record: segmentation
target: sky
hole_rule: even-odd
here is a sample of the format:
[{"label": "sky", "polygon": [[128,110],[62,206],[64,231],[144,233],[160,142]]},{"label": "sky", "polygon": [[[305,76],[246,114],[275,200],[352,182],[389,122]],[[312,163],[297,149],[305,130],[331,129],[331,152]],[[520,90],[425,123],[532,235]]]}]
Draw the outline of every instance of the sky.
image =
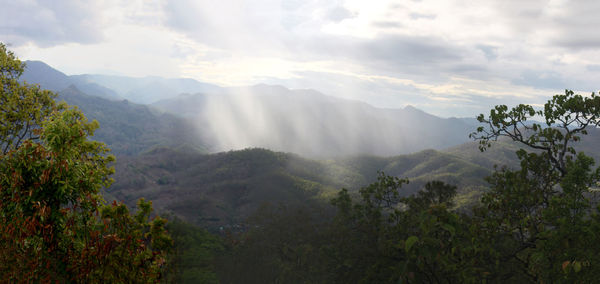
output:
[{"label": "sky", "polygon": [[510,0],[469,1],[385,0],[358,1],[354,0],[255,0],[251,1],[115,0],[96,1],[0,0],[0,39],[23,60],[40,60],[67,74],[106,74],[134,76],[186,77],[227,87],[260,84],[276,84],[295,89],[315,89],[327,95],[363,101],[378,107],[398,108],[410,105],[442,117],[472,117],[498,104],[512,105],[522,103],[540,106],[553,95],[570,88],[583,95],[598,90],[600,71],[600,1]]}]

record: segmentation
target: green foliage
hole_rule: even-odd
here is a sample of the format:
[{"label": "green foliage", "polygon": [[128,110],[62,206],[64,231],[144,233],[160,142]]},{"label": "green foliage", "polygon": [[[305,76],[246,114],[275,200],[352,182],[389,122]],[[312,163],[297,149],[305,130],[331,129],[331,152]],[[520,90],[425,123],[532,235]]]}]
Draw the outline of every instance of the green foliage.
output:
[{"label": "green foliage", "polygon": [[[544,105],[544,110],[535,110],[532,106],[522,104],[509,110],[506,105],[500,105],[491,110],[487,119],[482,113],[477,119],[481,122],[487,124],[487,128],[482,126],[469,136],[480,141],[480,149],[483,151],[491,146],[490,141],[504,136],[535,149],[543,151],[547,157],[548,161],[564,176],[567,171],[566,167],[569,160],[574,158],[575,150],[572,143],[580,140],[582,135],[587,135],[586,126],[596,127],[600,125],[600,97],[593,93],[588,97],[577,95],[572,91],[566,90],[564,95],[556,95]],[[545,127],[538,123],[526,124],[527,120],[537,116],[542,116],[545,122]]]},{"label": "green foliage", "polygon": [[[534,283],[594,283],[600,270],[600,207],[596,204],[600,170],[594,167],[594,159],[577,150],[588,127],[600,127],[600,98],[594,94],[585,98],[570,91],[555,96],[540,110],[523,104],[511,109],[503,105],[494,107],[489,116],[479,115],[478,120],[485,124],[470,135],[480,143],[480,150],[488,150],[494,140],[504,137],[529,148],[517,150],[514,160],[506,153],[516,145],[502,140],[501,159],[485,159],[456,148],[448,153],[429,151],[389,158],[361,157],[319,162],[257,148],[212,155],[202,155],[157,148],[124,164],[123,182],[110,193],[130,201],[144,194],[155,199],[168,190],[186,199],[156,200],[193,223],[214,222],[223,239],[176,219],[168,225],[165,219],[152,216],[152,204],[141,199],[133,215],[124,204],[104,205],[99,190],[112,184],[110,163],[114,160],[103,143],[87,140],[98,127],[97,121],[89,122],[78,109],[53,103],[54,94],[17,82],[24,66],[1,44],[0,66],[2,85],[0,112],[0,236],[0,277],[7,282],[167,282],[242,283]],[[508,161],[486,178],[489,188],[481,194],[480,202],[471,208],[456,208],[458,193],[475,196],[473,188],[482,188],[480,177],[489,173],[486,167],[496,161]],[[362,184],[363,188],[339,191],[328,206],[315,198],[347,184]],[[381,168],[392,175],[380,173],[375,181],[370,175]],[[133,136],[144,137],[132,127]],[[175,240],[171,255],[165,253]],[[544,123],[532,122],[539,117]],[[432,176],[443,181],[430,181]]]},{"label": "green foliage", "polygon": [[[171,245],[171,240],[164,230],[165,220],[157,217],[150,221],[151,204],[141,200],[138,205],[139,209],[135,216],[130,215],[126,205],[114,203],[106,207],[100,193],[100,188],[109,186],[113,181],[109,177],[115,170],[108,165],[114,161],[114,156],[107,154],[109,150],[103,143],[87,140],[99,126],[96,121],[88,122],[84,115],[75,108],[64,105],[54,106],[53,94],[27,85],[20,85],[17,80],[24,67],[1,45],[2,50],[0,64],[3,88],[0,94],[3,110],[0,124],[4,126],[0,135],[5,151],[0,156],[0,276],[6,282],[78,282],[87,283],[114,282],[144,283],[157,281],[161,276],[166,250]],[[5,82],[12,87],[6,89]]]},{"label": "green foliage", "polygon": [[15,56],[12,52],[7,50],[4,44],[0,42],[0,92],[2,95],[0,97],[0,146],[1,154],[5,154],[9,151],[17,148],[26,140],[37,139],[39,134],[34,131],[39,129],[41,123],[52,111],[56,109],[54,98],[57,96],[51,92],[41,89],[37,86],[19,83],[18,79],[24,71],[24,64],[19,60]]},{"label": "green foliage", "polygon": [[[598,98],[594,95],[584,98],[567,91],[565,95],[557,95],[548,102],[543,112],[536,112],[531,106],[521,105],[509,111],[504,105],[496,107],[488,118],[479,117],[489,128],[480,128],[472,136],[481,141],[482,149],[487,149],[496,138],[504,136],[530,147],[534,151],[518,150],[516,154],[520,164],[497,169],[486,179],[490,188],[484,192],[479,203],[462,214],[452,210],[458,188],[439,181],[428,182],[415,194],[407,196],[405,189],[409,180],[380,173],[376,181],[360,189],[356,195],[343,188],[332,201],[335,213],[314,219],[305,211],[277,210],[262,214],[256,226],[232,241],[235,245],[227,247],[227,252],[238,261],[235,267],[221,263],[221,280],[236,281],[222,275],[238,275],[247,282],[404,283],[483,283],[491,282],[528,283],[593,283],[600,271],[600,240],[597,233],[600,228],[600,209],[594,202],[597,198],[595,188],[600,180],[600,170],[594,167],[594,160],[580,152],[573,145],[589,126],[598,126]],[[427,170],[427,163],[415,169],[399,163],[387,168],[402,173]],[[544,117],[547,127],[524,123],[536,114]],[[258,257],[265,262],[253,263],[250,255]],[[421,155],[437,157],[430,152]]]},{"label": "green foliage", "polygon": [[[429,281],[436,278],[454,280],[461,268],[456,256],[450,253],[452,246],[467,229],[455,213],[448,211],[447,206],[453,197],[456,188],[440,182],[433,182],[424,187],[424,194],[401,198],[401,189],[407,180],[381,174],[376,182],[360,190],[360,200],[354,202],[347,190],[342,190],[332,202],[335,208],[316,202],[299,205],[263,206],[249,221],[250,231],[226,238],[226,251],[217,268],[221,282],[229,283],[257,283],[274,282],[297,283],[395,283],[399,281]],[[447,252],[446,262],[454,265],[429,265],[439,259],[439,252]],[[423,205],[409,208],[409,204]],[[439,195],[446,190],[450,192]]]},{"label": "green foliage", "polygon": [[[589,198],[596,194],[589,189],[599,181],[599,170],[592,168],[594,161],[582,153],[577,153],[571,143],[578,141],[581,135],[587,134],[585,127],[599,125],[600,98],[593,94],[589,97],[576,96],[572,91],[566,91],[564,95],[555,95],[545,106],[544,111],[535,111],[531,106],[521,105],[509,111],[506,106],[497,106],[486,120],[481,114],[479,120],[488,124],[489,129],[480,127],[474,137],[480,141],[483,150],[490,146],[489,140],[502,136],[507,136],[534,149],[542,150],[530,153],[522,149],[516,152],[521,162],[520,169],[514,170],[502,168],[487,179],[492,189],[482,197],[482,204],[474,210],[475,216],[471,229],[474,234],[476,246],[474,252],[490,262],[482,266],[490,279],[509,279],[513,281],[550,282],[590,282],[599,268],[597,260],[598,248],[593,244],[597,243],[596,235],[591,228],[597,228],[597,209],[593,208]],[[536,114],[542,115],[547,123],[545,128],[535,123],[529,126],[523,123]]]},{"label": "green foliage", "polygon": [[[357,278],[366,283],[389,283],[401,281],[416,282],[456,282],[459,278],[462,268],[456,247],[464,238],[465,224],[458,214],[448,210],[456,193],[456,187],[437,181],[427,183],[421,191],[414,195],[400,198],[400,189],[407,180],[385,175],[381,172],[378,181],[360,190],[361,198],[360,202],[354,203],[345,190],[332,202],[339,209],[334,227],[352,236],[350,243],[337,243],[346,249],[340,247],[335,251],[345,251],[344,262],[351,268],[341,273],[343,281],[355,282]],[[346,250],[354,250],[351,254]]]},{"label": "green foliage", "polygon": [[[69,240],[68,272],[72,273],[71,278],[81,282],[134,282],[139,283],[158,282],[162,277],[166,260],[166,251],[173,244],[170,236],[166,234],[165,228],[166,220],[159,217],[149,220],[152,209],[151,203],[140,199],[138,203],[138,209],[135,215],[131,215],[126,205],[113,202],[110,206],[100,206],[100,222],[90,223],[91,228],[80,228],[78,232],[73,234]],[[77,245],[81,245],[78,235],[86,237],[82,247],[78,249]],[[85,231],[94,228],[89,233]]]},{"label": "green foliage", "polygon": [[[138,198],[143,197],[157,201],[158,210],[167,210],[193,224],[211,228],[242,223],[264,202],[289,204],[306,202],[313,198],[328,200],[334,197],[339,188],[346,188],[354,195],[360,188],[376,181],[378,167],[390,175],[410,178],[411,183],[403,185],[400,195],[404,197],[417,192],[429,181],[433,179],[456,185],[461,205],[475,203],[479,194],[487,185],[483,178],[491,173],[491,168],[467,161],[460,156],[431,150],[403,156],[385,158],[365,156],[324,161],[305,159],[293,154],[273,152],[265,149],[250,149],[206,155],[164,148],[158,148],[136,157],[120,157],[116,166],[115,183],[107,191],[119,200],[123,200],[132,207]],[[480,152],[475,148],[473,152]]]},{"label": "green foliage", "polygon": [[174,219],[168,223],[167,228],[174,241],[174,245],[169,255],[167,263],[168,263],[167,272],[165,276],[165,282],[174,283],[218,283],[218,279],[215,270],[216,257],[223,252],[223,241],[219,238],[211,234],[204,229],[186,223],[178,219]]},{"label": "green foliage", "polygon": [[413,196],[410,196],[404,199],[410,210],[416,211],[425,209],[429,206],[433,204],[438,205],[443,205],[449,208],[453,206],[453,198],[456,194],[457,190],[456,186],[449,185],[444,183],[440,181],[433,181],[425,184],[425,189],[418,192]]},{"label": "green foliage", "polygon": [[304,204],[276,205],[264,204],[248,221],[248,231],[240,234],[226,232],[224,238],[225,250],[217,263],[217,270],[220,282],[225,283],[332,283],[335,279],[331,250],[328,245],[331,240],[329,227],[332,213],[320,203],[309,202]]},{"label": "green foliage", "polygon": [[261,149],[250,149],[207,155],[177,151],[165,148],[159,148],[138,157],[122,157],[117,165],[116,182],[108,191],[117,198],[131,205],[138,198],[143,196],[156,201],[164,206],[156,209],[168,210],[185,221],[213,230],[223,226],[230,226],[240,224],[265,202],[276,204],[281,203],[290,204],[307,202],[322,192],[333,191],[333,185],[320,180],[321,176],[314,172],[313,167],[320,165],[314,161],[305,161],[291,154],[279,153]]},{"label": "green foliage", "polygon": [[[0,265],[3,278],[21,281],[33,281],[42,280],[95,282],[100,281],[123,281],[127,279],[137,279],[143,282],[160,278],[160,267],[164,261],[165,251],[171,241],[163,229],[164,223],[159,217],[147,224],[151,206],[140,200],[140,209],[134,218],[130,214],[124,204],[102,205],[103,200],[99,193],[101,187],[110,185],[112,181],[108,176],[115,170],[107,166],[115,157],[102,155],[108,151],[103,144],[85,139],[97,128],[97,123],[87,123],[82,114],[72,107],[60,112],[54,112],[44,121],[39,143],[27,140],[19,147],[3,156],[0,166],[0,221],[3,225],[0,230],[0,262],[9,266]],[[22,275],[22,270],[32,272]],[[100,211],[100,219],[95,217]]]}]

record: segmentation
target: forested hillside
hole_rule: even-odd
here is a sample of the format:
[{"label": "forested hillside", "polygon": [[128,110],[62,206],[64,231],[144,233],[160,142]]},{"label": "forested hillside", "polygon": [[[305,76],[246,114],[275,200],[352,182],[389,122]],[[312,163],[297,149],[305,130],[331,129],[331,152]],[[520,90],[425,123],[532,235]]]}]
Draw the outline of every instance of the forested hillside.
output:
[{"label": "forested hillside", "polygon": [[244,223],[247,217],[263,204],[300,204],[309,200],[326,200],[334,196],[339,189],[346,188],[356,194],[358,189],[375,181],[380,170],[392,176],[408,177],[412,182],[402,188],[401,196],[408,196],[420,189],[430,180],[440,180],[460,187],[458,194],[462,206],[474,203],[487,184],[483,178],[493,173],[489,162],[501,165],[505,161],[514,165],[518,162],[508,143],[506,147],[498,144],[498,152],[509,152],[506,157],[468,160],[481,154],[476,147],[470,152],[456,154],[431,150],[422,151],[414,154],[392,157],[360,156],[328,160],[311,160],[292,154],[260,149],[250,149],[213,154],[198,154],[187,151],[160,148],[136,157],[121,157],[116,167],[115,184],[106,191],[119,200],[132,204],[141,196],[155,201],[155,206],[195,224],[212,227]]},{"label": "forested hillside", "polygon": [[186,149],[192,152],[207,152],[207,147],[202,143],[201,136],[189,121],[167,114],[163,114],[153,110],[149,106],[135,104],[126,100],[114,101],[84,94],[76,87],[72,85],[59,92],[58,100],[63,100],[69,104],[77,106],[91,119],[97,120],[103,127],[96,132],[94,139],[108,144],[111,148],[113,153],[118,156],[127,155],[136,155],[151,150],[156,147],[169,147]]},{"label": "forested hillside", "polygon": [[[109,95],[119,94],[84,77],[67,76],[37,62],[38,83],[59,90],[58,99],[79,106],[79,110],[53,102],[54,94],[9,78],[10,88],[31,90],[21,99],[17,90],[6,93],[6,114],[26,107],[36,110],[29,102],[40,99],[40,116],[7,115],[2,119],[17,119],[5,129],[0,183],[18,194],[1,191],[8,203],[0,203],[0,210],[16,218],[0,230],[0,236],[27,250],[28,255],[20,255],[10,246],[2,246],[0,258],[36,266],[43,257],[52,258],[51,266],[58,270],[64,262],[91,279],[87,269],[111,269],[110,280],[144,276],[151,281],[249,283],[287,282],[334,283],[456,282],[505,281],[518,282],[591,281],[597,270],[595,249],[588,244],[598,243],[594,228],[600,227],[595,197],[600,172],[592,167],[598,156],[599,96],[583,97],[570,92],[552,97],[542,113],[525,104],[511,109],[499,105],[486,116],[477,117],[482,126],[474,128],[472,120],[439,118],[410,107],[395,110],[379,109],[358,102],[339,100],[311,91],[263,85],[223,90],[210,94],[183,95],[148,107]],[[116,262],[80,263],[75,260],[88,257],[87,250],[102,259],[115,259],[125,249],[148,258],[146,271],[113,266]],[[96,230],[83,247],[68,244],[73,231],[96,226],[88,217],[97,211],[105,224],[128,223],[130,227],[115,225]],[[209,153],[225,145],[215,126],[224,127],[227,138],[267,145],[274,149],[255,148]],[[29,238],[37,238],[36,225],[52,226],[61,222],[69,223],[55,234],[46,232],[38,245],[45,250],[30,250]],[[97,141],[106,142],[118,156],[112,181],[107,148]],[[274,128],[282,132],[271,137],[276,144],[253,135]],[[158,214],[169,218],[146,221],[152,208],[143,198],[151,201]],[[51,279],[72,279],[65,271],[53,276],[40,268]],[[47,196],[42,189],[57,187],[60,197]],[[287,151],[272,151],[280,147],[311,155],[310,159]],[[468,132],[476,142],[460,143],[463,132]],[[69,206],[84,199],[84,210],[80,212]],[[120,202],[140,208],[134,216]],[[258,129],[247,121],[261,121],[264,128]],[[8,269],[8,276],[18,280],[17,271]],[[22,203],[21,196],[31,196],[33,203]],[[21,219],[34,227],[18,227]],[[220,117],[202,116],[216,110]],[[102,124],[86,121],[84,113]],[[84,93],[79,87],[96,93],[95,97]],[[293,117],[303,117],[303,123],[293,123]],[[26,219],[30,211],[39,223]],[[401,156],[385,154],[415,151]],[[111,250],[95,251],[99,244]],[[237,126],[229,125],[235,113]],[[52,253],[58,247],[65,251],[61,254]],[[120,255],[128,263],[142,258],[129,259]],[[545,116],[543,123],[531,120]],[[103,199],[116,202],[105,206]],[[14,238],[15,232],[27,237]],[[33,273],[26,279],[38,279]],[[69,193],[62,197],[66,185]]]},{"label": "forested hillside", "polygon": [[225,0],[95,1],[0,1],[0,283],[216,283],[233,284],[358,283],[407,284],[434,283],[600,283],[600,94],[597,89],[600,76],[600,1],[528,1],[400,0],[378,1]]},{"label": "forested hillside", "polygon": [[98,127],[98,121],[89,121],[81,111],[75,107],[55,102],[56,94],[38,86],[19,82],[25,65],[0,42],[0,271],[2,282],[53,282],[60,283],[83,282],[156,282],[162,279],[167,252],[172,245],[172,239],[165,230],[166,220],[159,217],[150,218],[153,203],[138,199],[136,214],[131,213],[127,206],[119,202],[106,203],[100,189],[111,186],[114,157],[104,143],[89,139]]},{"label": "forested hillside", "polygon": [[[213,153],[233,149],[239,150],[250,147],[267,148],[276,151],[290,152],[314,158],[326,158],[361,154],[387,156],[411,153],[427,149],[442,149],[467,142],[473,121],[453,118],[445,119],[428,114],[411,106],[401,109],[385,109],[373,107],[365,103],[331,97],[312,90],[291,90],[281,86],[259,85],[249,87],[223,88],[189,79],[138,78],[92,75],[66,75],[41,62],[32,61],[21,79],[60,93],[69,93],[61,96],[69,103],[89,110],[90,118],[99,120],[106,128],[123,127],[119,130],[101,130],[97,138],[113,146],[116,154],[136,154],[148,149],[150,145],[173,146],[179,144]],[[118,132],[126,139],[119,142],[114,139]],[[136,102],[151,103],[151,107],[133,104]],[[151,109],[160,109],[168,114],[163,115]],[[131,107],[125,106],[122,98],[126,98]]]},{"label": "forested hillside", "polygon": [[88,118],[97,120],[102,126],[95,134],[94,139],[108,144],[114,154],[118,156],[125,155],[136,155],[154,148],[166,146],[176,148],[180,148],[192,151],[204,152],[208,151],[208,147],[203,141],[202,136],[194,126],[193,122],[167,114],[163,114],[145,105],[136,104],[122,98],[113,90],[77,76],[68,76],[41,62],[33,61],[27,63],[24,74],[20,79],[29,83],[38,84],[43,88],[55,91],[59,94],[58,101],[63,100],[71,105],[77,106],[86,114]]}]

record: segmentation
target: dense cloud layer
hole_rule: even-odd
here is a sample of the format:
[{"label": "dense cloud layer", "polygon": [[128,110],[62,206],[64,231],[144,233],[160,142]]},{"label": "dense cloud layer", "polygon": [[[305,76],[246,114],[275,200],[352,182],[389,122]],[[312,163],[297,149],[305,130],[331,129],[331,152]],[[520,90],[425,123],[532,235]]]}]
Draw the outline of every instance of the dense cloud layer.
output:
[{"label": "dense cloud layer", "polygon": [[549,96],[569,87],[586,93],[595,90],[600,69],[600,33],[596,33],[600,3],[596,1],[461,1],[415,1],[411,0],[367,1],[342,0],[184,1],[169,0],[149,1],[105,1],[92,4],[75,1],[1,1],[2,7],[0,21],[0,41],[11,43],[20,55],[45,61],[64,70],[81,73],[111,70],[130,75],[186,76],[222,85],[247,85],[259,83],[277,83],[296,88],[314,88],[330,95],[362,100],[380,106],[400,107],[411,104],[442,116],[459,116],[472,115],[489,108],[494,101],[541,103]]},{"label": "dense cloud layer", "polygon": [[17,1],[1,0],[0,5],[0,39],[4,42],[14,45],[19,45],[32,42],[40,46],[47,47],[71,42],[82,43],[96,43],[103,39],[102,27],[103,23],[98,10],[99,7],[92,2],[72,0],[56,1],[39,0],[35,1]]}]

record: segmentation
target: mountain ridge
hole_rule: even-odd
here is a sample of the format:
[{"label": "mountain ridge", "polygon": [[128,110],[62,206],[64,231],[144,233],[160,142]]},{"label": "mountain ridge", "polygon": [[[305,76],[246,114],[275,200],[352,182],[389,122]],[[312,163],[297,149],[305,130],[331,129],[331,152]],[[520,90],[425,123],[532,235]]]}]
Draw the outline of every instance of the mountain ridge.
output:
[{"label": "mountain ridge", "polygon": [[[85,94],[119,102],[125,98],[132,103],[163,98],[149,106],[179,117],[194,126],[186,131],[200,133],[196,138],[203,140],[195,144],[201,144],[207,151],[216,152],[253,147],[269,148],[277,151],[292,152],[311,157],[338,157],[347,155],[364,154],[386,156],[410,153],[430,148],[439,150],[467,142],[472,127],[461,120],[440,118],[410,106],[400,109],[378,108],[363,102],[329,96],[312,89],[291,90],[283,86],[262,84],[246,87],[224,88],[184,78],[168,79],[157,77],[138,78],[106,75],[67,75],[39,61],[28,61],[23,80],[39,84],[44,88],[60,92],[72,85]],[[176,92],[197,90],[203,88],[204,92],[180,94]]]},{"label": "mountain ridge", "polygon": [[122,98],[110,89],[95,83],[79,81],[76,77],[67,75],[55,69],[41,61],[26,61],[25,71],[19,80],[30,83],[39,84],[41,88],[50,90],[55,92],[59,92],[67,88],[72,85],[77,87],[77,89],[84,93],[110,100],[122,100]]},{"label": "mountain ridge", "polygon": [[186,94],[154,103],[152,106],[165,112],[197,120],[200,133],[206,133],[210,140],[207,144],[216,145],[215,151],[222,151],[252,147],[259,147],[288,152],[292,152],[311,157],[331,157],[360,154],[367,154],[385,156],[409,153],[430,148],[439,150],[466,142],[473,127],[461,120],[440,118],[410,106],[403,109],[378,108],[363,102],[335,98],[313,90],[291,90],[280,86],[256,85],[255,86],[226,89],[219,93],[206,93]]}]

